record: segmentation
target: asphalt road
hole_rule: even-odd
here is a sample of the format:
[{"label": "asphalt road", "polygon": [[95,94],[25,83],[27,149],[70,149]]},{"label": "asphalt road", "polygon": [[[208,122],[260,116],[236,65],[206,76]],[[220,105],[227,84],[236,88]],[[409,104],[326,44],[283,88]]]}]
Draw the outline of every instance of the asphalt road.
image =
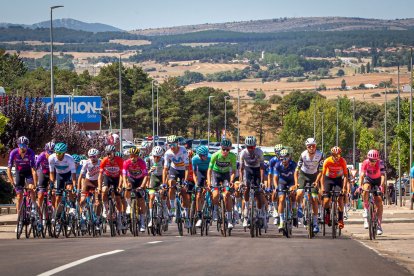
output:
[{"label": "asphalt road", "polygon": [[[106,236],[98,238],[76,238],[42,239],[0,240],[0,275],[36,275],[49,272],[58,267],[58,275],[80,275],[85,273],[89,275],[159,275],[163,274],[172,275],[186,274],[191,275],[346,275],[411,275],[406,269],[383,257],[352,239],[343,236],[335,240],[320,235],[309,241],[303,228],[294,229],[293,238],[287,239],[278,233],[272,224],[269,232],[257,238],[252,238],[238,226],[230,237],[222,238],[214,228],[208,237],[192,236],[177,237],[174,225],[165,235],[156,237],[144,235],[134,238],[129,234],[113,238]],[[94,256],[103,253],[112,254],[103,256]]]}]

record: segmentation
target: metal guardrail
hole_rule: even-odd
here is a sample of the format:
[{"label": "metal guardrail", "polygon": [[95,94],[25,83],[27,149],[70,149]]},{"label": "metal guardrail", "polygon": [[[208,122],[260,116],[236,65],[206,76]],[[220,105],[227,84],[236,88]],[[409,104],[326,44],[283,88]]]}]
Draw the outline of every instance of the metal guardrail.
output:
[{"label": "metal guardrail", "polygon": [[10,210],[13,209],[15,209],[15,206],[17,205],[13,204],[0,204],[0,214],[3,213],[3,209],[6,209],[7,210],[7,214],[10,214]]}]

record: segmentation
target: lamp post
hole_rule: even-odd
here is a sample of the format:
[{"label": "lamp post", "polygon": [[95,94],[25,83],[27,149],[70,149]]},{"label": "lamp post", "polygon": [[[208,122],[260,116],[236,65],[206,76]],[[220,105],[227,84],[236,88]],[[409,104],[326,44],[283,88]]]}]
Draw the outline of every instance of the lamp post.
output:
[{"label": "lamp post", "polygon": [[110,105],[108,95],[106,95],[107,102],[108,108],[108,113],[110,126],[110,130],[112,133],[112,123],[111,118]]},{"label": "lamp post", "polygon": [[158,137],[159,135],[159,86],[156,87],[157,95],[157,102],[156,106],[157,110],[156,115],[157,119],[156,120],[156,133]]},{"label": "lamp post", "polygon": [[120,145],[119,152],[123,153],[122,152],[122,127],[123,129],[122,122],[122,83],[121,66],[122,66],[121,61],[122,63],[121,57],[127,53],[120,53],[119,56],[119,95],[119,117],[120,139]]},{"label": "lamp post", "polygon": [[321,150],[323,154],[324,151],[324,112],[319,112],[321,115],[321,142],[322,146]]},{"label": "lamp post", "polygon": [[[398,63],[397,76],[397,81],[398,81],[397,85],[398,89],[397,106],[397,125],[400,125],[400,68]],[[398,179],[400,182],[401,184],[401,170],[400,145],[400,139],[397,135],[398,158]],[[389,196],[387,196],[388,201],[389,200]],[[401,195],[401,189],[399,194]],[[401,199],[400,197],[400,201],[401,203]]]},{"label": "lamp post", "polygon": [[337,121],[336,126],[336,146],[340,145],[339,144],[339,98],[338,96],[337,103],[337,108],[336,117]]},{"label": "lamp post", "polygon": [[156,80],[152,80],[151,84],[152,94],[152,129],[153,129],[152,133],[153,139],[152,138],[153,147],[155,144],[155,138],[154,140],[155,132],[155,119],[154,102],[154,82],[158,82]]},{"label": "lamp post", "polygon": [[209,149],[210,137],[210,122],[211,106],[211,98],[216,97],[214,96],[209,96],[208,111],[208,147]]},{"label": "lamp post", "polygon": [[[409,155],[410,153],[409,162],[409,168],[411,168],[412,164],[412,158],[413,154],[412,149],[413,143],[412,139],[413,131],[412,126],[413,120],[412,122],[413,112],[413,71],[413,51],[411,47],[410,56],[410,103],[410,126],[409,130],[410,134],[410,144]],[[411,184],[412,179],[410,173],[409,179],[410,183]],[[400,196],[401,194],[401,184],[400,186]],[[412,204],[410,208],[411,210],[412,208]],[[410,186],[410,190],[411,189],[411,185]],[[409,191],[412,192],[411,190]]]},{"label": "lamp post", "polygon": [[226,102],[227,104],[227,99],[228,99],[232,98],[230,96],[226,96],[225,95],[224,100],[225,113],[224,116],[225,114],[224,122],[225,136],[227,133],[227,106]]},{"label": "lamp post", "polygon": [[52,112],[54,112],[54,82],[53,63],[53,10],[58,8],[65,7],[61,5],[56,5],[58,6],[51,6],[50,9],[50,55],[51,53],[50,60],[51,80],[51,98]]},{"label": "lamp post", "polygon": [[239,155],[239,151],[240,135],[240,89],[238,89],[238,98],[237,115],[237,158]]},{"label": "lamp post", "polygon": [[356,167],[356,154],[355,150],[356,146],[356,134],[355,117],[355,97],[352,97],[353,101],[353,162],[354,170]]}]

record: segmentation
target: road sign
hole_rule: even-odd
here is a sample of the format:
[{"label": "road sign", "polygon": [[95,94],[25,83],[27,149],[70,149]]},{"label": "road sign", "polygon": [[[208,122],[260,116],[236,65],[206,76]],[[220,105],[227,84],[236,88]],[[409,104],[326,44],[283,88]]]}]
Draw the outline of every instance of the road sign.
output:
[{"label": "road sign", "polygon": [[357,169],[352,169],[350,170],[352,177],[355,177],[358,171]]}]

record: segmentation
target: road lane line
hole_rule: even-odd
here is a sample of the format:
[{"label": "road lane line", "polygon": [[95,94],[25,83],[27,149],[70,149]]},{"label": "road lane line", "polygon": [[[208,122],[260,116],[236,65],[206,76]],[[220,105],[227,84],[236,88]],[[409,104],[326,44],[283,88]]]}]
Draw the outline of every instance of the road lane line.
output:
[{"label": "road lane line", "polygon": [[62,266],[56,268],[40,274],[37,276],[48,276],[53,275],[62,271],[66,270],[70,268],[81,264],[92,260],[97,258],[122,252],[125,250],[115,250],[113,251],[112,251],[100,254],[94,255],[78,260]]},{"label": "road lane line", "polygon": [[147,242],[147,244],[154,244],[161,243],[164,241],[150,241],[152,242]]},{"label": "road lane line", "polygon": [[384,254],[380,252],[376,249],[366,244],[363,241],[357,240],[356,241],[365,247],[371,250],[377,254],[381,256],[386,256],[389,254]]}]

